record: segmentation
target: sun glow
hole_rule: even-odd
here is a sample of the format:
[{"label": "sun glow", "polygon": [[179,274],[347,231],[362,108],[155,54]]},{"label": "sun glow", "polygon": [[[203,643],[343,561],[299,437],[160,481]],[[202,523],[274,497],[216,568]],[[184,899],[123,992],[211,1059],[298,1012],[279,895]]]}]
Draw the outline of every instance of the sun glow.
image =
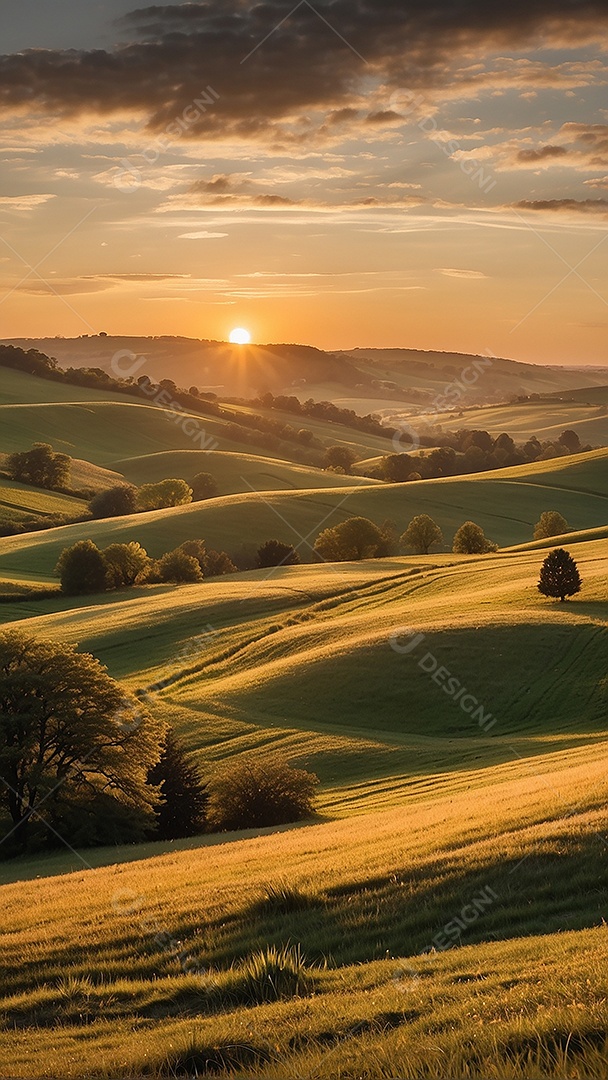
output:
[{"label": "sun glow", "polygon": [[251,340],[250,332],[247,329],[240,327],[234,329],[230,332],[229,339],[230,343],[243,345],[245,344],[249,344]]}]

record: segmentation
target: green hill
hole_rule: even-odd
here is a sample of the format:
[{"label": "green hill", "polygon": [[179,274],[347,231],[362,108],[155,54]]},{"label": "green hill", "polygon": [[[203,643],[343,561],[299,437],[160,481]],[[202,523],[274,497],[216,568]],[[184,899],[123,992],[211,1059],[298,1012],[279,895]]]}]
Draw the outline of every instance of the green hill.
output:
[{"label": "green hill", "polygon": [[222,495],[251,491],[273,491],[287,489],[300,489],[349,487],[374,484],[379,482],[358,477],[340,475],[274,458],[241,453],[187,450],[163,452],[116,461],[114,465],[131,482],[138,485],[171,477],[180,477],[190,482],[198,472],[207,472],[213,476]]},{"label": "green hill", "polygon": [[300,547],[301,559],[311,561],[313,541],[321,530],[351,516],[363,515],[379,523],[392,518],[400,531],[415,514],[427,513],[437,520],[450,547],[453,534],[467,518],[476,521],[501,547],[527,542],[542,510],[558,509],[576,529],[591,529],[604,525],[608,519],[608,449],[496,472],[394,485],[387,484],[264,493],[263,499],[252,491],[175,508],[121,518],[69,526],[39,534],[0,540],[0,577],[30,580],[49,580],[62,548],[90,535],[101,546],[120,541],[139,540],[154,557],[188,539],[203,537],[211,547],[233,551],[245,540],[258,545],[272,536]]}]

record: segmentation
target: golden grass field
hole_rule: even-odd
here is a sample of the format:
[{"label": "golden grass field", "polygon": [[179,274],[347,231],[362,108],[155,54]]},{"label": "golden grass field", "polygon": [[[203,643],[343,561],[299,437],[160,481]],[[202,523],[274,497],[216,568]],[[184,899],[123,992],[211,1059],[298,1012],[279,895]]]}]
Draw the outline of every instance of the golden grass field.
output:
[{"label": "golden grass field", "polygon": [[[281,754],[320,776],[316,815],[296,825],[180,840],[23,856],[0,863],[3,947],[0,1010],[0,1075],[28,1080],[208,1077],[260,1080],[389,1080],[423,1078],[602,1080],[607,1074],[608,716],[608,494],[605,450],[477,476],[394,485],[340,477],[226,446],[202,459],[174,434],[158,444],[159,410],[126,402],[45,403],[5,404],[9,449],[27,437],[23,426],[39,408],[45,424],[65,424],[65,410],[79,409],[70,436],[81,477],[147,480],[206,471],[216,474],[222,495],[206,503],[0,539],[0,568],[2,625],[89,650],[131,691],[148,691],[151,711],[176,726],[205,775],[235,755]],[[227,549],[237,541],[310,536],[356,512],[404,526],[418,512],[429,512],[444,529],[445,544],[432,554],[338,564],[313,563],[240,573],[184,586],[156,585],[84,597],[18,595],[25,584],[56,585],[52,567],[65,544],[89,535],[100,545],[137,538],[155,555],[194,535]],[[564,512],[572,532],[549,543],[567,546],[580,570],[584,589],[567,604],[546,599],[535,588],[548,542],[531,540],[533,524],[547,508]],[[452,530],[470,516],[502,545],[496,555],[462,556],[450,553]],[[444,669],[477,703],[474,715],[444,691]],[[267,999],[269,970],[283,988],[274,1002]]]}]

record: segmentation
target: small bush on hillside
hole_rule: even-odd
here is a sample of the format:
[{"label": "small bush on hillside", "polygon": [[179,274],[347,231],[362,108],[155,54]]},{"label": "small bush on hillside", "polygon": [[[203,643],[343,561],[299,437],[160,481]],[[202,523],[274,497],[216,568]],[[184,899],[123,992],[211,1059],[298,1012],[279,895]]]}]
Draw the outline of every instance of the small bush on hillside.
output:
[{"label": "small bush on hillside", "polygon": [[93,497],[89,504],[89,509],[93,518],[98,519],[122,516],[135,513],[137,506],[137,488],[129,484],[120,484],[100,492]]},{"label": "small bush on hillside", "polygon": [[219,496],[219,488],[213,476],[209,473],[201,472],[195,476],[191,482],[192,496],[192,501],[201,501]]},{"label": "small bush on hillside", "polygon": [[535,526],[533,536],[534,540],[549,538],[555,536],[564,535],[570,531],[566,520],[558,511],[547,511],[542,513],[539,520]]},{"label": "small bush on hillside", "polygon": [[577,565],[569,552],[564,549],[558,548],[549,553],[542,564],[538,589],[543,595],[558,599],[563,602],[569,597],[580,592],[582,581]]},{"label": "small bush on hillside", "polygon": [[443,535],[439,527],[430,516],[423,514],[415,517],[411,520],[406,530],[401,537],[401,542],[405,548],[412,551],[416,554],[428,554],[432,546],[443,543]]},{"label": "small bush on hillside", "polygon": [[103,554],[92,540],[88,539],[79,541],[70,547],[64,549],[60,556],[54,572],[60,577],[62,592],[67,595],[84,595],[106,591],[108,583],[108,568]]},{"label": "small bush on hillside", "polygon": [[295,548],[291,545],[272,538],[259,547],[258,552],[258,566],[261,568],[295,565],[300,563],[300,558]]},{"label": "small bush on hillside", "polygon": [[165,554],[154,564],[153,573],[158,581],[180,583],[199,583],[204,579],[198,560],[178,548]]},{"label": "small bush on hillside", "polygon": [[141,511],[150,511],[187,504],[192,501],[192,489],[183,479],[171,478],[155,483],[145,484],[140,487],[137,494],[137,508]]},{"label": "small bush on hillside", "polygon": [[471,521],[467,521],[458,529],[454,537],[453,548],[453,553],[470,554],[483,554],[497,551],[497,545],[492,541],[486,538],[484,533],[480,526]]},{"label": "small bush on hillside", "polygon": [[197,768],[189,758],[186,749],[170,728],[165,738],[160,759],[148,773],[148,783],[160,788],[161,802],[156,812],[157,823],[150,836],[160,839],[173,839],[197,835],[205,830],[205,814],[208,798],[207,789]]},{"label": "small bush on hillside", "polygon": [[235,978],[228,988],[229,996],[243,1005],[257,1005],[309,995],[314,990],[316,980],[307,965],[299,944],[294,946],[284,946],[280,948],[271,945],[251,955],[235,971]]},{"label": "small bush on hillside", "polygon": [[71,459],[68,455],[54,452],[51,445],[44,443],[34,443],[30,451],[12,453],[8,456],[6,467],[10,477],[14,480],[49,489],[56,489],[66,487],[69,478]]},{"label": "small bush on hillside", "polygon": [[268,759],[237,759],[222,767],[209,781],[209,799],[207,817],[211,827],[221,831],[261,827],[290,823],[310,816],[313,811],[314,792],[318,782],[316,775],[301,769],[292,768],[286,761],[276,757]]},{"label": "small bush on hillside", "polygon": [[203,571],[205,577],[214,577],[238,572],[238,569],[232,561],[229,555],[224,551],[219,552],[213,549],[208,549],[205,554]]},{"label": "small bush on hillside", "polygon": [[347,475],[351,473],[352,466],[357,459],[356,455],[350,447],[343,445],[335,445],[328,448],[325,453],[322,466],[326,469],[340,469],[343,473]]},{"label": "small bush on hillside", "polygon": [[308,909],[318,905],[319,901],[302,890],[297,886],[281,880],[275,883],[271,882],[266,885],[261,896],[254,906],[255,910],[261,914],[288,914]]}]

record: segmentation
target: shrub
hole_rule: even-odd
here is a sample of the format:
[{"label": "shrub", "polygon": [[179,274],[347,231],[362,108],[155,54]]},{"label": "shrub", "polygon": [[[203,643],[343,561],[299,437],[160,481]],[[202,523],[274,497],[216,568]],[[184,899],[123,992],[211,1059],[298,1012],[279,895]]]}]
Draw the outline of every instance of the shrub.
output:
[{"label": "shrub", "polygon": [[70,547],[63,549],[54,572],[61,578],[61,591],[67,595],[83,595],[105,591],[108,584],[108,567],[103,554],[92,540],[88,539],[79,541]]},{"label": "shrub", "polygon": [[324,561],[352,561],[380,557],[384,554],[386,539],[381,530],[369,519],[361,517],[353,517],[332,528],[323,531],[315,541],[314,550]]},{"label": "shrub", "polygon": [[129,484],[120,484],[96,494],[89,503],[89,509],[92,517],[97,519],[122,516],[135,513],[137,506],[137,488]]},{"label": "shrub", "polygon": [[291,545],[272,538],[259,547],[257,555],[259,568],[275,567],[283,565],[295,565],[300,563],[300,558],[295,548]]},{"label": "shrub", "polygon": [[344,474],[350,474],[352,466],[357,459],[356,454],[352,451],[350,447],[342,445],[335,445],[328,448],[325,453],[323,460],[323,466],[327,469],[333,468],[343,470]]},{"label": "shrub", "polygon": [[483,554],[496,551],[498,545],[486,538],[482,529],[472,521],[467,521],[458,529],[454,537],[453,546],[453,552],[464,554]]},{"label": "shrub", "polygon": [[443,543],[443,535],[439,527],[430,516],[424,514],[413,517],[401,538],[402,545],[417,554],[428,554],[433,545]]},{"label": "shrub", "polygon": [[192,501],[192,489],[183,479],[171,478],[155,483],[144,484],[140,487],[137,494],[137,508],[142,511],[149,511],[187,504]]},{"label": "shrub", "polygon": [[234,830],[269,826],[293,822],[308,817],[313,811],[313,798],[318,779],[315,775],[304,770],[292,768],[286,761],[279,758],[262,759],[242,758],[233,761],[223,767],[209,782],[208,820],[211,826],[219,830]]},{"label": "shrub", "polygon": [[156,812],[157,822],[151,836],[162,839],[173,839],[196,835],[204,831],[206,806],[208,798],[206,787],[197,768],[190,760],[184,747],[170,728],[166,735],[160,759],[151,769],[148,774],[148,783],[160,787],[161,802]]},{"label": "shrub", "polygon": [[211,577],[224,575],[239,572],[237,568],[227,553],[223,551],[219,552],[213,549],[208,549],[205,554],[203,572],[205,577]]},{"label": "shrub", "polygon": [[201,539],[194,539],[183,542],[175,551],[180,552],[195,559],[198,564],[202,574],[204,575],[204,571],[206,556],[206,548],[205,541]]},{"label": "shrub", "polygon": [[543,595],[565,601],[567,597],[577,594],[581,590],[582,581],[576,564],[569,552],[559,547],[549,553],[542,564],[538,589]]},{"label": "shrub", "polygon": [[154,565],[153,570],[158,576],[158,580],[163,582],[186,583],[199,583],[204,579],[197,559],[178,549],[166,553]]},{"label": "shrub", "polygon": [[566,520],[558,511],[547,511],[542,513],[539,520],[535,526],[533,536],[535,540],[553,537],[566,534],[570,531]]},{"label": "shrub", "polygon": [[134,541],[127,543],[118,543],[110,545],[103,550],[102,554],[106,564],[107,572],[107,588],[113,588],[131,587],[139,576],[144,575],[151,563],[146,551],[139,543]]},{"label": "shrub", "polygon": [[71,461],[70,457],[64,454],[54,452],[51,445],[44,443],[34,443],[30,451],[16,452],[9,455],[7,459],[7,470],[11,478],[25,483],[49,489],[56,489],[66,486],[69,478]]},{"label": "shrub", "polygon": [[211,474],[204,472],[200,472],[195,476],[191,482],[192,496],[192,501],[200,501],[212,498],[218,497],[219,493],[218,486],[214,478]]}]

